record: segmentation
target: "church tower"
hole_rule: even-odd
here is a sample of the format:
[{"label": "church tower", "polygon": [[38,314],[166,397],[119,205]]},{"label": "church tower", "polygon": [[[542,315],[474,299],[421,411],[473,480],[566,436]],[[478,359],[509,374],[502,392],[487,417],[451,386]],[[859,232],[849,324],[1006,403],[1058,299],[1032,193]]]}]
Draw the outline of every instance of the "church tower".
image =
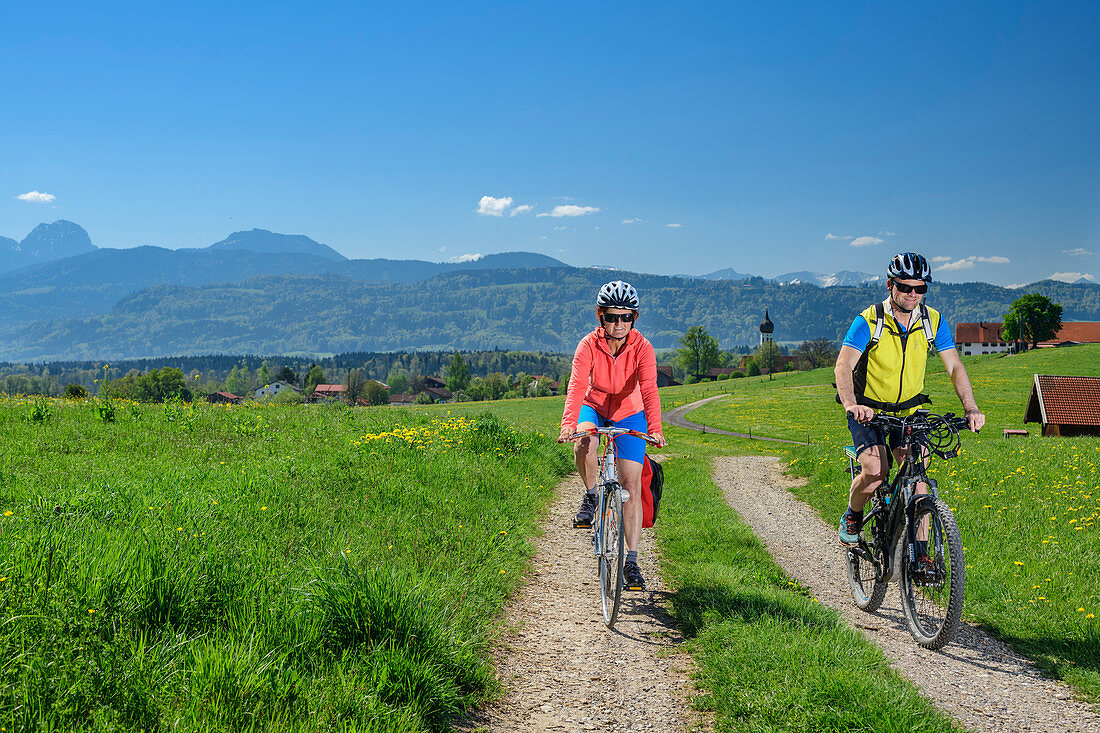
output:
[{"label": "church tower", "polygon": [[768,315],[768,311],[766,308],[765,317],[759,326],[760,334],[760,344],[763,345],[765,341],[773,341],[772,335],[774,331],[774,325]]}]

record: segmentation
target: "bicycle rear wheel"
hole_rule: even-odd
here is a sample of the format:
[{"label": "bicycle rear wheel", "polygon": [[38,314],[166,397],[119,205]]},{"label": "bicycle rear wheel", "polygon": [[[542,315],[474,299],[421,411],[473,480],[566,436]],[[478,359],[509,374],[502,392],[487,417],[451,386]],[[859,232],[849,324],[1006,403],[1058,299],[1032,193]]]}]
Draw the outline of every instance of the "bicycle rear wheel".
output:
[{"label": "bicycle rear wheel", "polygon": [[907,554],[903,558],[901,572],[901,600],[909,630],[919,644],[930,649],[939,649],[952,638],[960,620],[964,596],[964,561],[961,537],[956,520],[947,505],[940,499],[922,501],[914,516],[915,527],[927,530],[928,553],[933,569],[930,573],[915,571]]},{"label": "bicycle rear wheel", "polygon": [[610,629],[614,625],[620,605],[623,582],[624,547],[622,498],[619,485],[615,483],[606,485],[602,497],[600,524],[600,545],[597,550],[600,580],[602,611],[605,623]]},{"label": "bicycle rear wheel", "polygon": [[[870,613],[878,609],[885,598],[887,583],[879,580],[883,563],[882,550],[878,543],[878,539],[886,534],[880,530],[880,524],[886,520],[881,511],[875,511],[861,531],[862,542],[859,547],[846,549],[846,569],[853,600],[860,609]],[[877,568],[874,561],[878,562]]]}]

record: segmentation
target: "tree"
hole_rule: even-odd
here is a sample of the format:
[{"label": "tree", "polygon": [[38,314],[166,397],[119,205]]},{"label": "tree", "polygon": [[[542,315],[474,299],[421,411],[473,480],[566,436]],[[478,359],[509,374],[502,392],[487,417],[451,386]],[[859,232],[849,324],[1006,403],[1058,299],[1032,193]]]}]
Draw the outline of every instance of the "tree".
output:
[{"label": "tree", "polygon": [[692,326],[680,340],[680,346],[677,359],[682,368],[697,381],[713,367],[718,366],[721,362],[717,339],[709,335],[702,326]]},{"label": "tree", "polygon": [[754,361],[762,372],[766,370],[769,375],[769,380],[772,379],[772,373],[778,370],[783,362],[782,356],[778,345],[773,340],[765,340],[754,352]]},{"label": "tree", "polygon": [[241,396],[245,389],[244,380],[237,365],[234,365],[226,379],[225,386],[226,391],[236,395]]},{"label": "tree", "polygon": [[370,405],[384,405],[388,404],[389,392],[378,382],[374,380],[368,380],[363,391],[364,397]]},{"label": "tree", "polygon": [[327,383],[325,374],[320,366],[313,364],[307,374],[305,386],[305,390],[307,394],[312,394],[317,384]]},{"label": "tree", "polygon": [[364,392],[367,382],[366,377],[362,370],[358,369],[350,369],[347,373],[345,381],[346,390],[345,394],[349,404],[356,405],[360,396]]},{"label": "tree", "polygon": [[298,378],[295,372],[288,366],[283,366],[277,376],[278,381],[283,381],[292,384],[297,384]]},{"label": "tree", "polygon": [[470,380],[470,372],[469,367],[459,352],[455,352],[453,359],[446,373],[446,381],[448,389],[452,392],[456,392],[464,390],[468,387]]},{"label": "tree", "polygon": [[835,346],[833,341],[825,337],[821,337],[802,343],[795,352],[799,367],[806,370],[834,366],[838,355],[838,350]]},{"label": "tree", "polygon": [[82,399],[88,396],[86,388],[79,384],[73,383],[66,384],[65,392],[65,396],[70,399]]},{"label": "tree", "polygon": [[1061,328],[1062,322],[1062,306],[1037,292],[1019,297],[1011,304],[1009,312],[1005,314],[1002,329],[1002,336],[1007,341],[1022,341],[1030,343],[1034,349],[1038,342],[1053,339]]},{"label": "tree", "polygon": [[386,381],[389,385],[392,394],[408,394],[409,379],[408,374],[402,371],[391,371]]},{"label": "tree", "polygon": [[752,377],[761,375],[761,369],[758,363],[752,359],[748,359],[746,369],[747,376]]}]

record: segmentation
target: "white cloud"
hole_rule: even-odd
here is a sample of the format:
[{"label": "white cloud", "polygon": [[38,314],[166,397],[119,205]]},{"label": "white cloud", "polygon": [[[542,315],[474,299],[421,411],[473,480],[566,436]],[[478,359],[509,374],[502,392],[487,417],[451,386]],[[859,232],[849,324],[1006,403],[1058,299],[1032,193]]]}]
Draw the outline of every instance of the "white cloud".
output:
[{"label": "white cloud", "polygon": [[537,217],[575,217],[595,213],[600,211],[600,207],[586,206],[582,206],[570,204],[558,205],[550,212],[537,214]]},{"label": "white cloud", "polygon": [[632,218],[630,219],[626,219],[622,220],[622,224],[648,223],[648,220],[641,218]]},{"label": "white cloud", "polygon": [[482,258],[484,256],[479,253],[472,253],[468,254],[465,254],[450,258],[447,262],[456,263],[460,263],[476,261]]},{"label": "white cloud", "polygon": [[950,257],[942,256],[933,257],[932,262],[943,262],[947,263],[936,269],[937,271],[944,270],[960,270],[973,268],[976,263],[1006,264],[1012,261],[1008,258],[1003,256],[970,256],[953,261],[952,262]]},{"label": "white cloud", "polygon": [[553,231],[562,231],[567,229],[568,228],[564,225],[560,225],[553,228]]},{"label": "white cloud", "polygon": [[1093,252],[1080,247],[1076,248],[1067,250],[1062,250],[1062,254],[1073,256],[1090,256],[1094,254]]},{"label": "white cloud", "polygon": [[849,240],[854,238],[849,235],[835,235],[831,233],[827,233],[825,236],[825,240]]},{"label": "white cloud", "polygon": [[480,199],[477,211],[479,215],[502,217],[504,212],[513,204],[514,200],[510,197],[505,197],[497,198],[486,195]]},{"label": "white cloud", "polygon": [[678,223],[671,223],[666,225],[667,227],[672,228],[682,228],[682,224]]},{"label": "white cloud", "polygon": [[968,269],[972,268],[976,265],[973,260],[968,258],[969,259],[962,259],[947,263],[937,268],[936,271],[951,271]]},{"label": "white cloud", "polygon": [[1089,273],[1073,272],[1054,272],[1048,279],[1057,280],[1065,282],[1075,282],[1081,279],[1085,279],[1089,281],[1095,281],[1095,276]]},{"label": "white cloud", "polygon": [[37,203],[53,203],[56,198],[54,195],[35,190],[27,193],[17,195],[15,198],[19,200]]},{"label": "white cloud", "polygon": [[877,237],[869,236],[860,236],[855,238],[850,242],[850,246],[856,247],[871,246],[881,244],[886,240]]},{"label": "white cloud", "polygon": [[534,209],[534,205],[528,205],[526,204],[517,206],[509,213],[513,217],[520,214],[526,213]]},{"label": "white cloud", "polygon": [[446,246],[441,246],[438,250],[438,252],[443,253],[446,251]]},{"label": "white cloud", "polygon": [[896,233],[892,231],[887,230],[879,231],[879,235],[882,236],[889,237],[896,236]]}]

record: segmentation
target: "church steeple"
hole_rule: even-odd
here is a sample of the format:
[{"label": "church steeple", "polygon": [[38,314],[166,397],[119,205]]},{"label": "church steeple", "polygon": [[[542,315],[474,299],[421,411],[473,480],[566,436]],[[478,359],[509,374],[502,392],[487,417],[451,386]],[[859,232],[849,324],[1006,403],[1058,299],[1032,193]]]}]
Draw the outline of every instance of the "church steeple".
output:
[{"label": "church steeple", "polygon": [[771,342],[774,329],[774,324],[770,319],[766,308],[764,319],[759,326],[759,330],[761,335],[760,342],[762,345],[766,340]]}]

